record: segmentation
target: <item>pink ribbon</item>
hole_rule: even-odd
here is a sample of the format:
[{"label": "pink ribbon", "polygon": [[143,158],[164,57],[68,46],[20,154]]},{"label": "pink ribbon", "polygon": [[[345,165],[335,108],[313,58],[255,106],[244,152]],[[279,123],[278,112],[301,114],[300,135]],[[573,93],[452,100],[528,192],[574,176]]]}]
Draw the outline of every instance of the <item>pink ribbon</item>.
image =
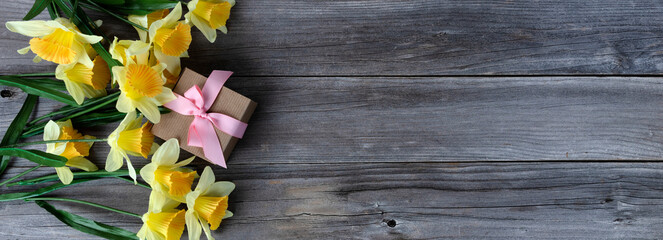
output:
[{"label": "pink ribbon", "polygon": [[189,127],[187,145],[203,148],[204,156],[212,162],[225,168],[227,167],[223,151],[215,131],[214,127],[234,137],[241,138],[246,130],[247,124],[240,121],[227,115],[219,113],[207,113],[208,109],[211,107],[226,81],[232,74],[232,72],[215,70],[211,73],[202,90],[196,84],[185,92],[183,97],[175,92],[176,99],[165,104],[164,106],[182,115],[193,115],[194,119]]}]

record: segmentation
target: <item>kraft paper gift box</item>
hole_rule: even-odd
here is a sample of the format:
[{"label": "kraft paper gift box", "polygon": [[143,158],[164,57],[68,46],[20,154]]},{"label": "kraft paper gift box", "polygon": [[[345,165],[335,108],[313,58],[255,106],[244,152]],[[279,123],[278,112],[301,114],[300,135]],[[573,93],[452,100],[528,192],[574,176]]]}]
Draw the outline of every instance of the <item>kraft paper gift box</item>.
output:
[{"label": "kraft paper gift box", "polygon": [[[214,163],[204,156],[203,149],[199,147],[188,146],[187,141],[189,127],[195,116],[187,115],[182,115],[174,111],[169,112],[171,113],[163,114],[159,123],[154,125],[152,129],[153,134],[158,137],[165,140],[172,138],[176,138],[179,142],[181,148],[211,163]],[[225,114],[242,122],[247,123],[256,108],[257,103],[242,95],[224,86],[219,93],[212,106],[208,109],[207,113],[218,113]],[[191,70],[186,67],[172,92],[182,95],[193,86],[196,85],[202,89],[208,78]],[[221,131],[215,127],[216,134],[223,150],[223,154],[227,162],[230,154],[239,139]]]}]

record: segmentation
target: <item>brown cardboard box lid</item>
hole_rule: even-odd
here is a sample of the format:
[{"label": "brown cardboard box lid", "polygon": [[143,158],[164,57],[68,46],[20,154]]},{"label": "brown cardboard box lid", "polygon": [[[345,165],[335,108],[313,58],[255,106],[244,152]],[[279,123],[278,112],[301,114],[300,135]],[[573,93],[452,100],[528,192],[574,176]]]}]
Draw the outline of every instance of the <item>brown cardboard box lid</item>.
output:
[{"label": "brown cardboard box lid", "polygon": [[[181,148],[203,159],[209,161],[204,155],[202,148],[188,146],[187,142],[189,126],[195,117],[182,115],[173,111],[162,115],[159,123],[154,125],[152,129],[153,134],[158,137],[165,140],[172,138],[176,138],[179,142]],[[256,108],[257,103],[242,95],[224,86],[213,104],[208,111],[225,114],[241,121],[247,123]],[[177,84],[173,90],[176,93],[182,95],[194,85],[198,85],[202,89],[208,77],[206,77],[186,68],[183,72]],[[215,128],[218,137],[221,144],[226,162],[238,139],[227,134]]]}]

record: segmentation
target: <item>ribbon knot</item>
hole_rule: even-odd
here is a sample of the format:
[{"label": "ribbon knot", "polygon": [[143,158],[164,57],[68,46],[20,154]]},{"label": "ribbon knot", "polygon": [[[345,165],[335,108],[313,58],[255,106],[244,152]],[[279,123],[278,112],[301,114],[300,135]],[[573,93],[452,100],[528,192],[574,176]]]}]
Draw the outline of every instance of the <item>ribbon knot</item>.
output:
[{"label": "ribbon knot", "polygon": [[225,156],[214,127],[234,137],[241,138],[246,130],[247,124],[240,121],[227,115],[219,113],[208,113],[208,109],[210,108],[232,72],[215,70],[210,75],[202,89],[195,85],[185,92],[183,97],[175,92],[176,99],[163,105],[164,106],[182,115],[191,115],[195,118],[189,126],[187,144],[190,146],[203,147],[204,156],[212,162],[226,168]]}]

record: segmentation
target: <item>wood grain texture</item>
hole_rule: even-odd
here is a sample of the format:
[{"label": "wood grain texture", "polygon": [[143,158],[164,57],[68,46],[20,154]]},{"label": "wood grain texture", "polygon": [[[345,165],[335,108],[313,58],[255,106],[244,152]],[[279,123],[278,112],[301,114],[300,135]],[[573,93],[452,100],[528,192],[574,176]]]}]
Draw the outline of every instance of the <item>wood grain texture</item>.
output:
[{"label": "wood grain texture", "polygon": [[[660,160],[663,155],[663,138],[661,134],[663,114],[659,109],[663,104],[663,85],[658,78],[628,77],[467,77],[463,78],[335,77],[305,78],[291,77],[253,78],[231,77],[228,87],[259,103],[243,139],[237,145],[229,160],[239,164],[264,163],[395,162],[565,160]],[[7,125],[17,111],[23,99],[17,99],[14,103],[0,106],[0,116]],[[107,135],[115,126],[85,130],[89,134],[100,137]],[[104,144],[96,149],[102,159],[108,151]]]},{"label": "wood grain texture", "polygon": [[[205,73],[215,69],[228,69],[244,76],[292,76],[389,75],[510,74],[659,74],[663,69],[661,53],[663,33],[663,2],[652,0],[642,1],[598,0],[530,1],[526,0],[508,1],[355,0],[345,1],[254,0],[240,2],[232,9],[228,35],[221,34],[216,44],[211,44],[195,29],[189,58],[183,64]],[[0,33],[3,40],[0,55],[4,63],[0,68],[0,73],[14,72],[18,68],[28,70],[48,70],[44,64],[32,64],[29,56],[16,55],[15,50],[26,46],[27,38],[1,28]],[[102,14],[97,14],[93,17],[107,20],[103,29],[111,36],[134,39],[138,37],[127,25],[111,19]],[[32,0],[19,0],[5,3],[0,12],[3,20],[20,19],[29,8]]]},{"label": "wood grain texture", "polygon": [[[254,0],[238,2],[231,15],[228,33],[210,45],[197,30],[187,59],[182,64],[204,74],[218,68],[236,72],[226,86],[259,103],[245,136],[230,157],[228,170],[215,168],[217,179],[234,181],[238,187],[231,196],[230,208],[235,214],[214,233],[217,239],[547,239],[661,239],[663,165],[657,162],[663,155],[663,112],[663,86],[660,78],[623,75],[657,75],[661,70],[663,4],[659,1],[571,1],[450,1],[354,0],[342,1]],[[92,237],[69,228],[31,202],[0,202],[0,239],[88,239]],[[118,180],[89,182],[48,194],[97,202],[140,214],[146,210],[149,191]],[[54,71],[54,64],[31,62],[32,55],[17,55],[16,50],[27,45],[28,38],[0,28],[0,74]],[[141,220],[70,203],[53,202],[56,207],[137,232]],[[13,93],[0,101],[0,135],[4,133],[26,96],[17,89],[0,87]],[[6,1],[0,9],[0,21],[20,20],[33,0]],[[128,25],[95,13],[92,19],[103,19],[106,33],[125,39],[138,38]],[[27,160],[15,159],[1,181],[35,165]],[[108,150],[104,143],[96,143],[90,159],[102,167]],[[62,105],[48,100],[40,100],[35,117]],[[81,131],[101,138],[114,129],[114,125]],[[53,168],[42,168],[25,177],[53,174]],[[30,187],[0,187],[0,193],[34,189]],[[191,167],[201,171],[206,163],[198,158]],[[145,159],[133,158],[137,168],[147,163]]]},{"label": "wood grain texture", "polygon": [[[228,170],[216,169],[217,179],[234,180],[238,188],[230,196],[230,208],[236,215],[224,221],[215,235],[218,239],[420,239],[445,238],[478,239],[528,239],[535,238],[558,239],[662,239],[660,217],[663,213],[663,165],[655,163],[460,163],[344,164],[260,164],[234,165]],[[8,239],[42,239],[45,235],[57,239],[86,239],[90,237],[65,227],[34,204],[17,201],[0,204],[0,217],[13,220],[11,225],[0,225],[0,233]],[[128,211],[143,212],[147,201],[148,190],[115,180],[82,184],[51,194],[105,203]],[[140,220],[69,203],[54,203],[58,207],[104,222],[135,230],[140,226]]]}]

